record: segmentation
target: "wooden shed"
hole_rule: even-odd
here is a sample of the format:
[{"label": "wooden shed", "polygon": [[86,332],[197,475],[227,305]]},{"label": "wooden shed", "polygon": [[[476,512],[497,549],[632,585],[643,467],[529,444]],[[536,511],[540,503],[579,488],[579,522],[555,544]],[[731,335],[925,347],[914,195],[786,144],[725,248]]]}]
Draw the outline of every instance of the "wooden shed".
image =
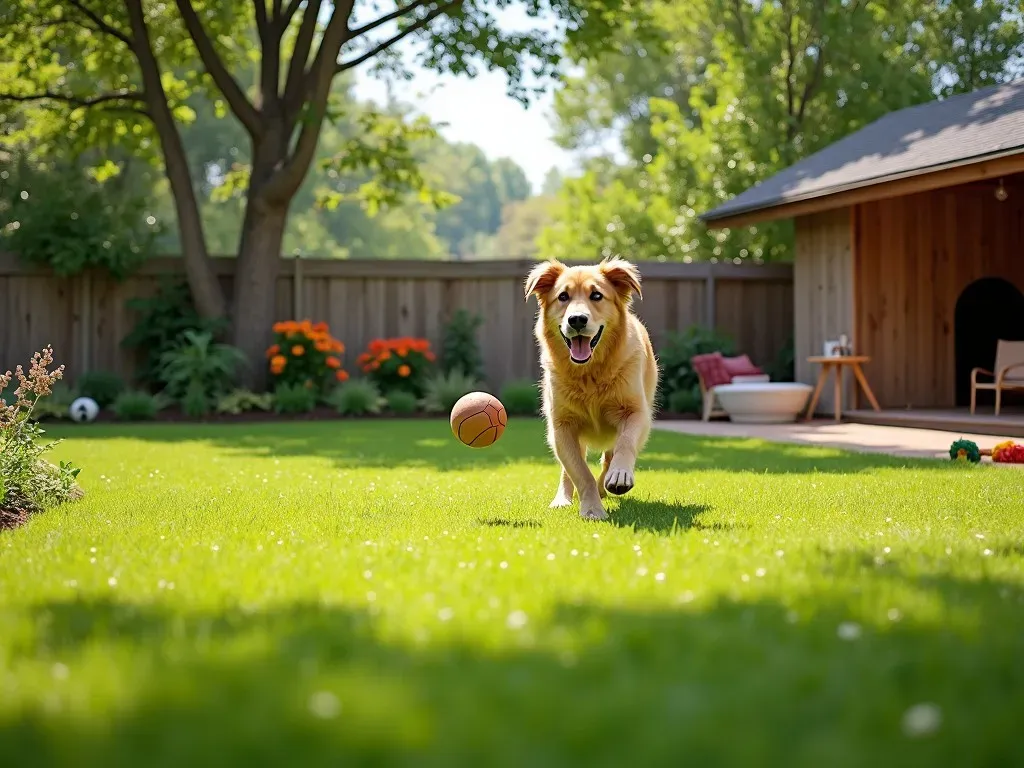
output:
[{"label": "wooden shed", "polygon": [[[871,356],[865,372],[884,414],[862,413],[856,391],[847,383],[843,407],[862,419],[892,424],[944,414],[946,428],[952,427],[970,401],[970,372],[973,367],[993,368],[997,339],[1024,340],[1024,80],[893,112],[739,195],[701,217],[711,228],[736,228],[784,218],[795,220],[794,293],[794,333],[797,379],[814,384],[818,371],[806,358],[822,354],[824,342],[847,334],[856,354]],[[990,392],[979,396],[979,416],[993,412]],[[819,409],[832,410],[827,387]],[[1011,408],[1001,423],[1016,419]]]}]

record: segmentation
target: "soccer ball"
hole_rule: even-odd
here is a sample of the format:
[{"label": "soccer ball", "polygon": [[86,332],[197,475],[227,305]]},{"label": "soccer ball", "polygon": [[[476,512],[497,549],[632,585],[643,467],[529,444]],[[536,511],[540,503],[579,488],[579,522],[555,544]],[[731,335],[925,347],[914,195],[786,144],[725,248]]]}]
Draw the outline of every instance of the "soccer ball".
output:
[{"label": "soccer ball", "polygon": [[69,408],[69,415],[72,420],[82,423],[94,421],[99,413],[99,407],[94,399],[87,397],[79,397],[73,401]]}]

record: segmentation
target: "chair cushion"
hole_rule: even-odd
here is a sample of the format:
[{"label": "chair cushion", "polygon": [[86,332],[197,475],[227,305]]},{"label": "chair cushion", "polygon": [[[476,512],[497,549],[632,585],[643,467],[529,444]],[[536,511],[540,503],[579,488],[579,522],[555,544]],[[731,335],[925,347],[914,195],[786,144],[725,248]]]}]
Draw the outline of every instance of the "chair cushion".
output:
[{"label": "chair cushion", "polygon": [[693,356],[690,361],[691,365],[707,389],[724,384],[731,382],[732,376],[725,364],[725,358],[718,352]]},{"label": "chair cushion", "polygon": [[[995,367],[996,374],[1006,367],[1024,363],[1024,341],[1018,341],[998,340]],[[1007,372],[1003,381],[1008,384],[1018,385],[1024,383],[1024,367],[1011,369]]]},{"label": "chair cushion", "polygon": [[723,362],[731,377],[742,375],[746,376],[753,375],[762,375],[763,371],[758,366],[754,365],[747,355],[745,354],[735,357],[723,357]]}]

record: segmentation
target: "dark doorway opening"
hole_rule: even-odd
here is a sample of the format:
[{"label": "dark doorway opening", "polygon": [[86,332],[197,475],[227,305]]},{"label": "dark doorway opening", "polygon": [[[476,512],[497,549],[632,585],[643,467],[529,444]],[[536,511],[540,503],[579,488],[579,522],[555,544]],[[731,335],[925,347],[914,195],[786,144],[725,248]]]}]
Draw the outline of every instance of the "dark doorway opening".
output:
[{"label": "dark doorway opening", "polygon": [[[998,339],[1024,340],[1024,294],[1013,284],[1001,278],[990,277],[980,279],[968,285],[957,300],[954,318],[956,394],[956,406],[961,407],[970,405],[971,371],[976,367],[993,370]],[[978,405],[994,405],[994,392],[978,390]],[[1004,393],[1004,398],[1009,399],[1008,393]]]}]

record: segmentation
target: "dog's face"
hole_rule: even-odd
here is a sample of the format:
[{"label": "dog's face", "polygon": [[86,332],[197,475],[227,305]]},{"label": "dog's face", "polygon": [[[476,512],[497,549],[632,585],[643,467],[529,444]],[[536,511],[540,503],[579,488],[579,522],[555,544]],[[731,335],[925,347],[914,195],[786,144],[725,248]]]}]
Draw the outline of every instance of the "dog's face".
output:
[{"label": "dog's face", "polygon": [[526,296],[536,295],[540,303],[545,325],[553,333],[557,333],[565,344],[572,362],[581,366],[589,363],[605,335],[611,333],[625,321],[626,313],[634,291],[640,296],[640,277],[637,268],[627,261],[615,258],[596,265],[567,267],[557,261],[543,262],[533,269],[526,280]]}]

